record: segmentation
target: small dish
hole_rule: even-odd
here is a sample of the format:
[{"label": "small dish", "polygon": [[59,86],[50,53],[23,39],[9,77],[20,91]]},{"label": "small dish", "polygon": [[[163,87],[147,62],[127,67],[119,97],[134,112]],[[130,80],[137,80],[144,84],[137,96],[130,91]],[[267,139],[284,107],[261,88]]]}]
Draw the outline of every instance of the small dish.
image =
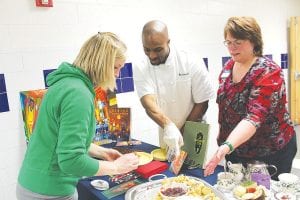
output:
[{"label": "small dish", "polygon": [[161,179],[165,179],[168,177],[164,174],[155,174],[151,176],[148,178],[148,181],[155,181]]},{"label": "small dish", "polygon": [[277,188],[277,192],[280,192],[295,193],[300,191],[299,187],[300,189],[300,184],[298,176],[295,175],[290,173],[283,173],[278,176],[279,182],[276,183]]},{"label": "small dish", "polygon": [[186,196],[188,190],[188,186],[186,184],[182,183],[173,182],[168,185],[161,187],[159,192],[163,200],[171,200]]},{"label": "small dish", "polygon": [[217,189],[218,189],[223,192],[231,192],[231,190],[235,187],[235,183],[234,180],[224,179],[220,179],[222,180],[218,180],[217,183]]},{"label": "small dish", "polygon": [[107,181],[99,179],[98,179],[91,181],[90,185],[91,184],[95,189],[101,190],[105,190],[109,189],[109,183]]},{"label": "small dish", "polygon": [[288,185],[292,184],[296,184],[299,180],[298,176],[295,175],[291,173],[283,173],[279,175],[278,178],[281,183],[288,184]]},{"label": "small dish", "polygon": [[275,199],[278,200],[296,200],[296,196],[290,193],[282,192],[277,193],[275,195]]},{"label": "small dish", "polygon": [[232,179],[233,181],[234,177],[234,174],[230,172],[220,172],[217,174],[217,178],[218,180],[227,179]]},{"label": "small dish", "polygon": [[219,174],[218,172],[217,179],[217,187],[220,191],[225,192],[230,192],[235,186],[234,175],[232,173],[228,172],[220,172]]}]

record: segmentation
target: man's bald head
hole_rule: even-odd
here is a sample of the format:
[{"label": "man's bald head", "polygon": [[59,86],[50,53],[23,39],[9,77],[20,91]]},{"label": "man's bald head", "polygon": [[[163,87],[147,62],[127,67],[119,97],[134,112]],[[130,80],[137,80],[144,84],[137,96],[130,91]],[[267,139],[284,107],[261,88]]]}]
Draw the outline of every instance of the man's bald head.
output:
[{"label": "man's bald head", "polygon": [[154,20],[146,23],[143,28],[142,35],[142,41],[144,49],[145,54],[147,55],[152,65],[157,65],[165,63],[168,57],[169,53],[169,39],[167,26],[162,22],[158,20]]},{"label": "man's bald head", "polygon": [[165,25],[162,21],[156,20],[152,20],[154,21],[150,21],[145,24],[143,28],[143,36],[147,36],[157,34],[161,34],[163,35],[167,38],[169,38],[168,34],[168,30],[166,24]]}]

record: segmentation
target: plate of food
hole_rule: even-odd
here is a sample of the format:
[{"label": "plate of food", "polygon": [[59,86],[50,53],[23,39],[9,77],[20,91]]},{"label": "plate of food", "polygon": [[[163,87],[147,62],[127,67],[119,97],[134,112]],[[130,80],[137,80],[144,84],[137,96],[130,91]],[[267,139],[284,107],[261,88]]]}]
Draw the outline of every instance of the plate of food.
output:
[{"label": "plate of food", "polygon": [[268,198],[269,194],[268,190],[264,186],[260,185],[257,185],[257,183],[253,181],[246,181],[237,186],[233,189],[233,195],[236,199],[241,200],[264,200]]},{"label": "plate of food", "polygon": [[128,190],[125,195],[125,200],[165,200],[200,199],[225,200],[228,198],[208,183],[201,179],[191,176],[179,175],[179,176],[148,182],[142,184],[134,187]]}]

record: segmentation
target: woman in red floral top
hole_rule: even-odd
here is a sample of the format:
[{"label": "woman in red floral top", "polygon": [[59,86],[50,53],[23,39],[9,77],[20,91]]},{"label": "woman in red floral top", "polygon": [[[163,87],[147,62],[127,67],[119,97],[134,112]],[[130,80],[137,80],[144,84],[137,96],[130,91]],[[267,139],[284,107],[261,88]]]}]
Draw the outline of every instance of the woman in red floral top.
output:
[{"label": "woman in red floral top", "polygon": [[228,20],[224,30],[225,44],[232,58],[226,63],[219,76],[219,85],[217,101],[219,105],[219,116],[220,132],[217,140],[220,147],[205,167],[204,175],[209,175],[213,172],[216,166],[224,157],[232,162],[237,162],[245,164],[253,159],[277,166],[277,174],[271,178],[276,180],[279,173],[290,172],[293,159],[297,151],[296,136],[286,105],[286,92],[283,73],[281,69],[276,63],[269,59],[262,56],[263,43],[260,28],[254,18],[248,17],[233,17]]}]

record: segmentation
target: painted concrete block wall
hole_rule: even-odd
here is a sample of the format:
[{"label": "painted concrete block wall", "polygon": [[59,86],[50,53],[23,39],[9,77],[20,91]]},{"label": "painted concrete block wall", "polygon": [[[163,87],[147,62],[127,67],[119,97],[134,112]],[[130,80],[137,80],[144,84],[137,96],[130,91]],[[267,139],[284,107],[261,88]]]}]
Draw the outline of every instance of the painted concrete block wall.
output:
[{"label": "painted concrete block wall", "polygon": [[[44,88],[43,70],[56,68],[63,61],[72,62],[83,42],[90,36],[100,31],[111,31],[117,33],[128,45],[128,62],[132,62],[143,55],[141,43],[141,30],[145,22],[154,19],[160,19],[167,23],[172,41],[178,46],[191,51],[200,57],[208,59],[209,71],[211,77],[217,88],[217,77],[222,65],[222,57],[229,56],[223,44],[223,27],[228,17],[236,15],[254,16],[261,25],[265,44],[265,54],[272,54],[275,61],[280,65],[280,55],[287,52],[287,30],[289,17],[300,15],[300,0],[253,0],[249,1],[243,0],[154,0],[150,1],[142,0],[54,0],[54,8],[36,8],[34,1],[14,0],[0,0],[0,74],[4,74],[9,105],[9,112],[0,112],[0,199],[7,200],[15,199],[15,187],[18,171],[22,161],[26,147],[20,108],[19,91]],[[135,92],[118,94],[119,106],[130,106],[133,111],[133,137],[158,145],[157,127],[146,115]],[[212,124],[209,151],[210,155],[216,148],[215,140],[217,133],[217,109],[214,99],[210,104],[208,115],[208,121]]]}]

